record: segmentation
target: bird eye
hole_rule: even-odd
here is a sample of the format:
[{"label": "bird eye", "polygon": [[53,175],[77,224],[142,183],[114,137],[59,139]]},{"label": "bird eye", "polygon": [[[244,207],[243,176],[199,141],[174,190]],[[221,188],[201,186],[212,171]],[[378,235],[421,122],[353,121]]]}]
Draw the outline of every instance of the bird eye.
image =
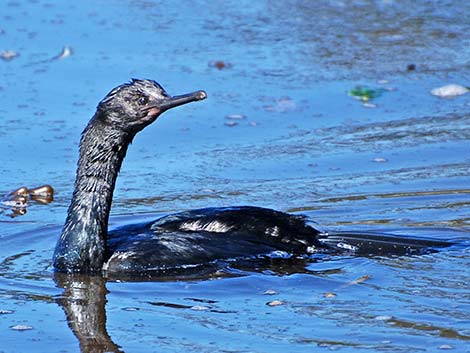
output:
[{"label": "bird eye", "polygon": [[142,96],[138,99],[138,103],[141,105],[144,105],[148,103],[148,97],[146,96]]}]

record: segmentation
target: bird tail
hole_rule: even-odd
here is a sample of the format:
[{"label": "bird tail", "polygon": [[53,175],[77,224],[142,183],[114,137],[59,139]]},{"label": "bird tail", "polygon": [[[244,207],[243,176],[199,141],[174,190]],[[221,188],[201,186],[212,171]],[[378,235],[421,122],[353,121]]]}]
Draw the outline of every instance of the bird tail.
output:
[{"label": "bird tail", "polygon": [[413,237],[382,233],[356,232],[340,232],[324,233],[319,235],[318,240],[334,252],[349,253],[356,255],[369,256],[380,256],[421,254],[435,252],[442,248],[448,247],[456,243],[450,241],[431,239],[433,238]]}]

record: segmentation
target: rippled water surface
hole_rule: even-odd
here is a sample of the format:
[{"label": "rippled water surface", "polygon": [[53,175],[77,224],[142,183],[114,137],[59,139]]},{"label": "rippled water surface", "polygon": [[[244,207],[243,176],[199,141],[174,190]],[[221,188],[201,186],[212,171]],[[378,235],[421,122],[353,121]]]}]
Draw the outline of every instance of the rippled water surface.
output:
[{"label": "rippled water surface", "polygon": [[[470,3],[462,2],[343,1],[79,1],[12,0],[0,3],[0,190],[5,194],[19,187],[50,184],[57,190],[53,204],[30,204],[26,214],[12,219],[5,207],[0,214],[0,352],[74,352],[79,351],[172,352],[304,352],[337,350],[343,352],[469,352],[470,338],[470,176],[470,94],[444,100],[431,95],[429,90],[450,83],[470,86]],[[130,148],[117,183],[111,218],[111,227],[190,208],[250,204],[306,214],[324,230],[367,230],[456,241],[457,245],[430,255],[402,257],[327,257],[310,261],[273,263],[270,267],[205,279],[166,279],[156,282],[104,282],[102,278],[53,276],[50,258],[71,198],[80,133],[99,102],[111,88],[134,77],[156,79],[173,95],[204,88],[210,96],[206,101],[172,110],[140,134]],[[382,93],[365,105],[347,94],[357,86],[367,86]]]}]

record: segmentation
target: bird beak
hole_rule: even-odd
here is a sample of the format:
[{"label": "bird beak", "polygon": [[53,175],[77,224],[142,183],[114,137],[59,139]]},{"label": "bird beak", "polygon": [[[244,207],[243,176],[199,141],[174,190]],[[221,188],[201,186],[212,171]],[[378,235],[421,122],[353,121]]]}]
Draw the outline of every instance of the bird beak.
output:
[{"label": "bird beak", "polygon": [[161,113],[162,112],[175,107],[192,102],[197,101],[204,100],[207,96],[206,92],[201,90],[187,94],[176,96],[170,97],[159,103],[158,107]]}]

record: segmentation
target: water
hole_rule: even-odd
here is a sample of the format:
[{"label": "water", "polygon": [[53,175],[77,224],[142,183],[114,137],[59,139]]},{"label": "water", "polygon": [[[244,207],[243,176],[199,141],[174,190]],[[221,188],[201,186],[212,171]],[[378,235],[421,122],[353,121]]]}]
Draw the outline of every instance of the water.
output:
[{"label": "water", "polygon": [[[150,1],[35,1],[4,1],[0,6],[0,51],[12,50],[20,55],[9,61],[0,60],[0,173],[3,194],[22,186],[34,187],[49,182],[56,190],[55,201],[49,205],[31,204],[26,215],[10,219],[6,210],[0,216],[0,352],[69,352],[82,351],[169,352],[283,352],[337,351],[421,352],[469,352],[470,330],[469,249],[470,95],[444,100],[429,95],[431,89],[449,83],[470,84],[468,2],[431,2],[377,1],[344,2]],[[70,199],[74,177],[79,134],[94,111],[96,104],[111,88],[134,77],[156,78],[172,95],[203,89],[210,95],[208,100],[169,112],[135,138],[118,180],[110,226],[195,207],[251,204],[306,214],[318,222],[321,229],[386,231],[401,234],[456,240],[459,245],[440,252],[421,256],[381,258],[335,257],[313,262],[282,264],[228,278],[131,283],[104,283],[98,278],[54,278],[49,261]],[[386,91],[368,108],[347,93],[360,84]],[[65,46],[73,49],[71,57],[56,58]],[[85,342],[90,329],[96,331],[96,342]],[[242,113],[246,119],[230,120],[225,116]]]}]

